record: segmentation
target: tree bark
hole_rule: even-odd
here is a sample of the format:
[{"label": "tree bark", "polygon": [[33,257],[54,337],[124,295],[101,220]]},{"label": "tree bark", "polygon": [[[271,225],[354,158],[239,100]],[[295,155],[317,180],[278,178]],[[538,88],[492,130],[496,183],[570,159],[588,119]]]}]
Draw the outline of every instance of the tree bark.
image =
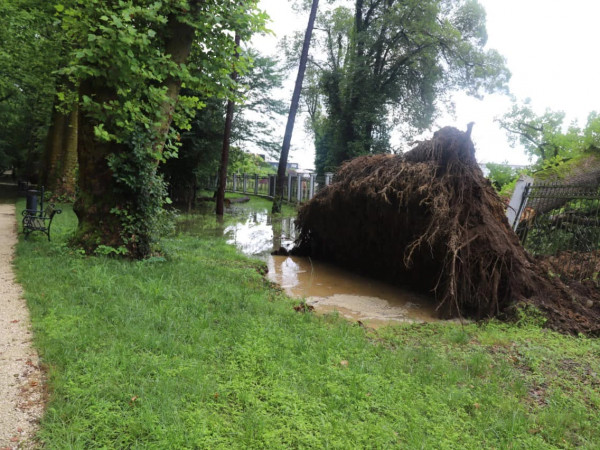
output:
[{"label": "tree bark", "polygon": [[[176,16],[170,16],[167,29],[168,40],[165,47],[165,53],[171,55],[171,60],[179,65],[185,62],[190,55],[195,33],[195,29],[188,24],[179,21]],[[170,76],[163,83],[167,88],[167,100],[161,105],[161,109],[163,120],[157,130],[157,134],[158,138],[155,145],[155,151],[162,153],[166,139],[167,134],[169,130],[182,83],[181,79]],[[196,0],[190,2],[192,7],[198,7],[204,0]]]},{"label": "tree bark", "polygon": [[[74,242],[82,246],[86,252],[91,253],[100,245],[110,246],[116,248],[123,245],[121,218],[112,211],[124,208],[126,201],[122,192],[117,189],[112,171],[109,167],[107,159],[110,154],[129,151],[126,145],[112,142],[100,142],[95,137],[94,129],[97,123],[82,111],[79,118],[78,154],[79,166],[79,194],[73,208],[78,218],[78,227],[75,234]],[[89,79],[82,82],[80,86],[80,98],[86,95],[95,97],[97,102],[107,102],[117,95],[105,87],[102,79]]]},{"label": "tree bark", "polygon": [[66,116],[56,109],[56,103],[52,109],[51,124],[47,134],[43,167],[40,177],[40,183],[52,192],[56,186],[56,182],[59,164],[63,149],[64,133],[64,129],[66,120]]},{"label": "tree bark", "polygon": [[300,97],[305,72],[308,58],[308,54],[318,6],[319,0],[313,0],[311,10],[303,44],[297,77],[289,111],[279,163],[276,184],[275,196],[273,201],[272,212],[277,213],[281,212],[281,208],[283,195],[283,187],[292,135]]},{"label": "tree bark", "polygon": [[69,198],[74,198],[76,190],[76,182],[77,184],[76,172],[78,164],[78,155],[77,151],[78,141],[78,134],[79,130],[78,126],[79,118],[78,104],[75,103],[68,117],[66,133],[63,149],[62,162],[62,168],[60,176],[60,183],[55,192],[59,195],[65,196]]},{"label": "tree bark", "polygon": [[65,114],[53,107],[51,122],[46,141],[43,169],[41,173],[40,182],[56,196],[65,196],[70,198],[74,197],[76,183],[75,172],[77,165],[78,108],[76,102],[69,113]]}]

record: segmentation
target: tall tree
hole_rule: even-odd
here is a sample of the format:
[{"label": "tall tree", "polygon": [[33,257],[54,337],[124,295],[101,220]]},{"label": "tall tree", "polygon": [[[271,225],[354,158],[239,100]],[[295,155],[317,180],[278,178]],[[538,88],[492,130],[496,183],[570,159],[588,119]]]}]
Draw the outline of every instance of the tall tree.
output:
[{"label": "tall tree", "polygon": [[312,108],[310,121],[315,137],[317,171],[334,170],[341,162],[358,155],[390,151],[389,136],[396,123],[415,131],[421,131],[432,124],[438,109],[438,102],[452,91],[464,90],[473,96],[505,88],[509,75],[502,58],[496,51],[484,49],[487,38],[485,26],[485,10],[474,0],[354,0],[354,8],[338,7],[321,15],[318,26],[320,30],[318,44],[323,57],[312,59],[312,70],[316,72],[314,89],[318,87],[319,97],[316,106]]},{"label": "tall tree", "polygon": [[[61,101],[57,98],[53,106],[44,152],[43,165],[40,176],[40,183],[55,195],[74,199],[76,186],[76,172],[78,164],[77,153],[78,131],[78,102],[76,98],[68,105],[71,110],[64,110],[61,106]],[[71,97],[77,94],[72,93]]]},{"label": "tall tree", "polygon": [[[235,103],[233,98],[228,98],[227,103],[221,158],[219,170],[219,181],[216,198],[216,216],[223,216],[224,212],[224,207],[225,193],[229,155],[231,137]],[[239,54],[240,36],[236,31],[234,39],[236,47],[235,59],[239,58]],[[238,77],[238,73],[235,69],[231,74],[232,81],[236,82]]]},{"label": "tall tree", "polygon": [[[73,241],[88,251],[102,251],[124,253],[136,258],[147,257],[152,251],[152,243],[161,218],[166,192],[164,180],[156,173],[159,163],[176,154],[179,133],[171,126],[172,120],[185,130],[195,109],[202,106],[198,98],[178,95],[182,84],[210,95],[220,96],[229,91],[232,81],[222,75],[229,66],[243,71],[247,61],[235,61],[235,47],[229,31],[236,28],[244,39],[262,27],[264,16],[256,11],[256,1],[246,2],[243,8],[234,1],[171,0],[167,1],[114,2],[107,0],[91,0],[77,3],[63,12],[63,27],[74,42],[71,64],[61,72],[79,86],[80,103],[78,148],[79,166],[79,194],[74,209],[80,221]],[[194,51],[202,61],[202,65],[193,67],[185,63]]]},{"label": "tall tree", "polygon": [[290,145],[301,93],[308,57],[309,48],[317,12],[318,8],[319,0],[312,0],[312,4],[307,27],[305,33],[296,81],[292,98],[281,151],[277,175],[275,195],[273,201],[272,212],[277,213],[281,212],[281,208],[283,193],[283,188]]}]

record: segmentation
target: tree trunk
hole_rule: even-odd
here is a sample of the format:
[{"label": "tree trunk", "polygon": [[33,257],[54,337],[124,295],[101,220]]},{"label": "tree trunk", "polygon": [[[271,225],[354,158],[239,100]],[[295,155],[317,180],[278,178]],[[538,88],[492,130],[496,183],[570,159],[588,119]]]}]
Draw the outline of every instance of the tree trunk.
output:
[{"label": "tree trunk", "polygon": [[[165,49],[165,53],[171,55],[172,61],[179,65],[185,62],[190,55],[195,33],[195,29],[190,25],[179,21],[175,16],[170,16],[168,26],[168,33],[169,39],[166,43]],[[163,116],[163,120],[157,129],[157,134],[158,138],[155,145],[155,150],[162,153],[166,139],[172,120],[173,115],[181,87],[181,80],[170,75],[163,83],[167,88],[167,99],[160,108]],[[189,3],[196,8],[202,1],[196,0]]]},{"label": "tree trunk", "polygon": [[[112,170],[108,166],[107,157],[113,153],[128,152],[127,145],[110,142],[100,142],[95,137],[94,128],[97,124],[82,111],[79,118],[78,154],[79,166],[79,194],[73,208],[79,220],[78,227],[75,234],[74,242],[82,246],[86,252],[91,253],[100,245],[109,246],[115,248],[121,247],[124,243],[121,233],[122,227],[121,218],[112,211],[122,209],[126,203],[123,193],[117,190]],[[81,83],[80,90],[80,98],[84,95],[90,96],[94,95],[97,101],[105,102],[115,97],[115,93],[107,90],[100,79],[88,79]]]},{"label": "tree trunk", "polygon": [[74,197],[76,184],[75,173],[77,166],[77,146],[78,124],[78,106],[76,102],[68,114],[64,114],[53,107],[51,123],[47,136],[43,168],[41,173],[40,182],[43,185],[56,196]]},{"label": "tree trunk", "polygon": [[78,141],[78,118],[79,114],[78,109],[78,104],[75,103],[69,115],[65,133],[66,134],[63,147],[62,164],[60,178],[60,185],[55,190],[55,194],[70,198],[75,198],[77,178],[76,177],[76,172],[78,164],[78,155],[77,151]]},{"label": "tree trunk", "polygon": [[298,72],[291,103],[279,162],[276,184],[275,196],[273,201],[272,212],[277,213],[281,212],[284,180],[287,167],[288,155],[296,116],[306,67],[307,63],[309,47],[317,11],[319,0],[313,0],[310,14],[303,45]]},{"label": "tree trunk", "polygon": [[[79,194],[74,206],[79,222],[73,241],[88,252],[94,252],[100,245],[116,249],[126,249],[131,257],[140,259],[149,256],[151,249],[152,231],[148,224],[153,223],[155,211],[149,211],[142,203],[148,200],[140,197],[140,193],[118,181],[108,164],[107,158],[111,155],[130,154],[133,150],[128,145],[101,141],[95,138],[94,128],[99,123],[84,111],[80,109],[79,120],[78,153],[79,163]],[[195,31],[191,25],[182,22],[174,15],[169,18],[167,37],[164,50],[176,64],[184,63],[190,53]],[[162,119],[153,129],[153,148],[160,153],[164,146],[181,86],[181,80],[169,76],[163,84],[167,89],[167,97],[161,107]],[[100,77],[83,80],[80,87],[80,99],[85,95],[94,99],[96,103],[104,104],[117,98],[115,89],[107,87],[106,80]],[[133,220],[138,234],[131,234],[126,231]],[[201,1],[189,2],[193,6],[198,6]],[[153,169],[155,175],[158,164],[158,159]]]},{"label": "tree trunk", "polygon": [[[219,184],[216,197],[216,212],[217,216],[223,216],[224,212],[224,201],[227,176],[230,142],[234,109],[234,103],[233,99],[229,99],[227,105],[223,144],[219,172]],[[239,58],[238,48],[240,44],[240,36],[236,32],[235,37],[235,42],[236,48],[235,59]],[[236,83],[239,74],[234,70],[231,74],[231,79]]]},{"label": "tree trunk", "polygon": [[65,115],[56,109],[56,104],[52,109],[51,124],[47,134],[43,167],[40,176],[40,183],[53,192],[56,186],[57,175],[59,171],[59,167],[63,149],[64,134],[65,122],[67,122]]}]

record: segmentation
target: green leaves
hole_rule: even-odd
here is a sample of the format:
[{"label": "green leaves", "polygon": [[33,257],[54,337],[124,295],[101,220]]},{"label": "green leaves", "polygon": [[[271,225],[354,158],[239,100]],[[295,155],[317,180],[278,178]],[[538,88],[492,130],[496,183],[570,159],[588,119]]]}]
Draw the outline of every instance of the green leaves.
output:
[{"label": "green leaves", "polygon": [[[248,69],[248,59],[235,60],[236,49],[230,36],[236,31],[247,37],[262,27],[262,20],[257,13],[255,0],[240,5],[234,2],[138,1],[76,0],[63,10],[62,25],[71,49],[67,65],[59,72],[80,87],[83,129],[93,133],[93,140],[82,158],[93,152],[92,167],[80,161],[80,174],[91,179],[99,173],[110,173],[110,178],[96,181],[106,193],[97,202],[109,198],[118,204],[106,211],[121,222],[121,229],[101,232],[103,219],[99,216],[94,223],[79,225],[79,239],[89,249],[100,244],[114,246],[115,236],[119,236],[135,258],[148,255],[166,194],[165,183],[157,173],[157,165],[176,154],[180,138],[171,125],[183,130],[190,128],[190,118],[205,104],[195,96],[178,99],[179,88],[184,85],[206,95],[225,96],[233,86],[229,74],[233,67],[242,72]],[[90,245],[83,242],[90,233],[84,231],[93,228],[96,237]],[[82,199],[94,198],[95,193],[82,192]],[[112,233],[111,242],[103,242],[103,234]],[[185,64],[192,47],[193,64]]]},{"label": "green leaves", "polygon": [[483,48],[487,38],[485,27],[485,10],[474,0],[445,1],[437,0],[393,0],[382,2],[370,2],[355,0],[352,8],[342,6],[327,11],[320,17],[318,26],[323,31],[315,36],[321,51],[315,52],[310,83],[306,90],[311,93],[311,125],[315,134],[318,172],[333,170],[343,161],[361,154],[390,152],[389,135],[395,123],[401,123],[405,133],[423,130],[431,124],[439,107],[439,100],[451,91],[462,90],[474,96],[505,89],[510,75],[501,56],[497,52]]},{"label": "green leaves", "polygon": [[560,160],[576,156],[589,151],[597,151],[600,147],[600,121],[597,112],[590,113],[586,126],[582,128],[576,123],[572,123],[568,127],[564,124],[565,113],[561,111],[553,111],[548,109],[541,115],[534,112],[530,100],[526,99],[523,103],[514,103],[510,111],[497,120],[502,128],[506,131],[510,142],[514,145],[519,144],[523,146],[534,162],[541,163],[545,161],[558,158]]}]

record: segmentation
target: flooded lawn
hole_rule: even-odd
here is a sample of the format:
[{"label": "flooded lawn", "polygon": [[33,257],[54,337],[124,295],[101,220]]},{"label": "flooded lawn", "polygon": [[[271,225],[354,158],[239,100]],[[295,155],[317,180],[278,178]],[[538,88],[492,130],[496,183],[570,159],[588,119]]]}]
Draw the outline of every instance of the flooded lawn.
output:
[{"label": "flooded lawn", "polygon": [[[272,218],[268,210],[238,213],[238,220],[217,229],[226,236],[228,243],[234,245],[245,254],[264,260],[268,267],[268,279],[278,284],[292,297],[306,299],[306,303],[313,306],[320,313],[336,312],[342,316],[375,327],[390,323],[411,321],[426,322],[437,320],[433,298],[386,283],[361,276],[330,264],[309,258],[278,256],[271,255],[272,250],[282,248],[291,249],[295,238],[294,218]],[[199,233],[194,221],[190,220],[182,223],[179,230],[194,233]],[[204,224],[204,231],[208,231]]]}]

